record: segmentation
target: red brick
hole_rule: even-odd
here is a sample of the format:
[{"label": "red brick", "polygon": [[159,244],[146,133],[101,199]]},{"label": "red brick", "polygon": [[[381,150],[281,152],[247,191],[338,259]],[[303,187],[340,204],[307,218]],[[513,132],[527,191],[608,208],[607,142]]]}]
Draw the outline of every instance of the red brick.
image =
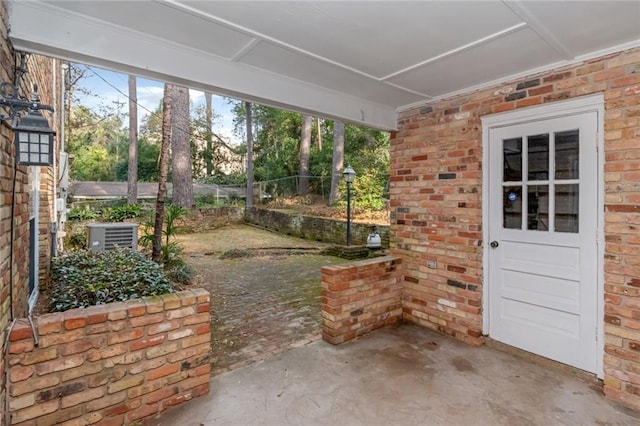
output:
[{"label": "red brick", "polygon": [[160,408],[158,404],[154,403],[155,404],[144,404],[139,408],[135,410],[131,411],[127,414],[127,419],[131,422],[150,416],[158,412]]},{"label": "red brick", "polygon": [[81,365],[85,362],[83,356],[79,355],[63,357],[50,361],[38,364],[36,367],[38,375],[43,375],[51,373],[65,370],[73,368]]},{"label": "red brick", "polygon": [[31,326],[28,321],[29,320],[23,319],[18,319],[15,323],[11,330],[10,337],[10,341],[14,342],[17,341],[27,339],[33,339],[33,335]]},{"label": "red brick", "polygon": [[179,390],[177,386],[172,386],[162,389],[158,390],[145,396],[144,401],[147,404],[155,403],[160,401],[171,397],[177,394]]},{"label": "red brick", "polygon": [[204,323],[206,324],[201,324],[196,327],[196,334],[200,335],[201,334],[210,333],[211,331],[211,324],[209,323]]},{"label": "red brick", "polygon": [[89,338],[78,341],[72,342],[61,346],[60,353],[65,356],[88,351],[89,349],[101,347],[104,342],[104,337],[95,337],[93,338]]},{"label": "red brick", "polygon": [[134,317],[138,317],[144,315],[146,312],[146,306],[142,304],[141,303],[141,302],[136,300],[136,301],[131,303],[133,306],[128,307],[127,311],[128,315],[130,318]]},{"label": "red brick", "polygon": [[38,318],[37,322],[38,326],[38,334],[41,336],[61,332],[64,319],[63,313],[52,313],[50,314],[44,315]]},{"label": "red brick", "polygon": [[68,318],[65,317],[64,324],[64,328],[67,330],[72,330],[84,327],[86,324],[86,317],[78,316],[71,316]]},{"label": "red brick", "polygon": [[133,340],[138,339],[144,335],[144,331],[141,329],[134,329],[132,330],[128,330],[117,333],[113,333],[108,335],[107,340],[107,345],[112,345]]},{"label": "red brick", "polygon": [[201,313],[210,312],[210,304],[206,303],[202,303],[204,304],[199,304],[197,307],[197,313]]},{"label": "red brick", "polygon": [[8,354],[19,354],[33,351],[35,346],[33,340],[19,340],[21,341],[9,342]]},{"label": "red brick", "polygon": [[170,375],[177,372],[179,369],[178,365],[174,364],[170,364],[150,371],[146,373],[147,380],[153,380]]},{"label": "red brick", "polygon": [[135,351],[158,345],[163,343],[165,339],[165,335],[160,335],[149,338],[134,341],[130,343],[130,350]]},{"label": "red brick", "polygon": [[164,313],[156,313],[154,314],[148,314],[141,316],[134,317],[129,320],[131,327],[141,327],[153,324],[162,322],[164,319]]},{"label": "red brick", "polygon": [[34,375],[35,371],[35,366],[27,366],[25,367],[17,366],[9,369],[9,381],[14,383],[28,379]]}]

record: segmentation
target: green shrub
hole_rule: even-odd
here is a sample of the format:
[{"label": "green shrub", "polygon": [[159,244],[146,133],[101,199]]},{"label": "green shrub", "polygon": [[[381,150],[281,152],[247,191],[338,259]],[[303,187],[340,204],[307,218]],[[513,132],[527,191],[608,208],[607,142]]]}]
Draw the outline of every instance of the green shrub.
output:
[{"label": "green shrub", "polygon": [[163,272],[162,266],[148,259],[144,254],[126,249],[115,249],[117,250],[94,253],[87,251],[78,252],[55,258],[52,262],[52,273],[53,283],[50,300],[50,312],[63,311],[70,309],[140,298],[146,296],[156,295],[174,292],[174,288]]},{"label": "green shrub", "polygon": [[173,282],[179,284],[190,284],[193,277],[194,270],[191,266],[184,262],[165,269],[165,272],[168,278]]},{"label": "green shrub", "polygon": [[68,220],[81,220],[79,221],[88,220],[94,220],[101,216],[99,212],[90,208],[74,208],[69,211],[67,215]]},{"label": "green shrub", "polygon": [[63,240],[64,246],[64,250],[68,252],[75,252],[87,249],[87,237],[85,229],[76,229],[71,232],[67,233]]},{"label": "green shrub", "polygon": [[104,217],[107,222],[122,222],[126,219],[134,219],[140,217],[143,213],[143,209],[138,205],[124,205],[106,209],[103,213]]}]

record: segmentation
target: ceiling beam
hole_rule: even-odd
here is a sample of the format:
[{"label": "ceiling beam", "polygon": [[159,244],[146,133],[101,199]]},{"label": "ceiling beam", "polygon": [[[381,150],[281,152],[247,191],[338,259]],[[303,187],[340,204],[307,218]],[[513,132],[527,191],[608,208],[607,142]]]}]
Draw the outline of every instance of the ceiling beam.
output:
[{"label": "ceiling beam", "polygon": [[229,61],[196,49],[88,17],[57,8],[54,3],[26,2],[13,0],[10,9],[10,39],[16,49],[42,54],[177,84],[200,90],[276,107],[383,130],[392,130],[396,128],[397,113],[393,107],[377,103],[252,67],[241,63]]}]

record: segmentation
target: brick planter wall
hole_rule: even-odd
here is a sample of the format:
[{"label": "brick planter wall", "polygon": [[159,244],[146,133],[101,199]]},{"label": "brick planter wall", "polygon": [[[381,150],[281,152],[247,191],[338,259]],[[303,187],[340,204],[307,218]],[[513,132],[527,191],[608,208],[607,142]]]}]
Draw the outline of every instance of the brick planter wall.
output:
[{"label": "brick planter wall", "polygon": [[8,401],[11,425],[56,425],[73,419],[75,424],[123,425],[157,414],[169,407],[209,392],[210,373],[210,304],[209,293],[201,289],[159,296],[44,315],[33,320],[38,332],[39,345],[35,346],[31,327],[26,319],[17,320],[11,331],[7,357],[8,371]]},{"label": "brick planter wall", "polygon": [[[279,211],[255,208],[246,208],[245,221],[277,232],[305,239],[342,245],[346,243],[346,221],[337,220],[319,217],[305,216]],[[375,225],[351,222],[351,245],[366,245],[368,235],[371,233],[372,226],[375,226],[381,238],[383,247],[389,247],[389,226],[381,224]]]},{"label": "brick planter wall", "polygon": [[400,321],[402,316],[401,298],[402,282],[398,267],[401,262],[400,258],[392,256],[387,256],[358,262],[344,266],[329,266],[321,268],[322,282],[322,331],[323,339],[333,344],[342,343],[384,326]]}]

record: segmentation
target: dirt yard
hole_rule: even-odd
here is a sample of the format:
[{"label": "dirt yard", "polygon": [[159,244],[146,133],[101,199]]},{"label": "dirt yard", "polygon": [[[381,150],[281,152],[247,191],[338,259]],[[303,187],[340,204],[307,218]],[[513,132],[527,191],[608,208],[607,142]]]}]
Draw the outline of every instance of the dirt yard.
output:
[{"label": "dirt yard", "polygon": [[343,259],[320,255],[320,251],[325,245],[321,243],[297,239],[245,225],[232,225],[205,233],[181,235],[178,239],[185,247],[185,257],[196,271],[193,286],[206,288],[211,293],[212,307],[212,354],[213,374],[219,374],[264,359],[292,348],[304,345],[320,338],[320,267],[327,265],[345,263]]}]

